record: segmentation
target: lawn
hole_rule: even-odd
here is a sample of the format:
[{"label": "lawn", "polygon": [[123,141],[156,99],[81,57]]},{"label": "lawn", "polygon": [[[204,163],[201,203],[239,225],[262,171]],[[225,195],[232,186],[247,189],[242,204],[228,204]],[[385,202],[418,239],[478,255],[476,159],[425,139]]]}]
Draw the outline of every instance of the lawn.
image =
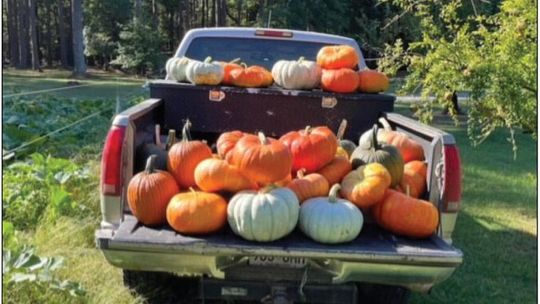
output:
[{"label": "lawn", "polygon": [[[72,148],[67,155],[61,145],[66,140],[63,136],[43,142],[4,165],[3,180],[3,227],[8,220],[15,229],[4,229],[4,249],[20,250],[25,243],[36,247],[36,254],[42,257],[64,256],[63,266],[54,272],[54,278],[79,283],[86,295],[76,297],[70,296],[68,291],[49,289],[46,284],[21,283],[8,285],[4,280],[3,300],[7,303],[65,302],[70,303],[136,303],[142,301],[123,287],[121,271],[109,265],[94,245],[93,233],[100,221],[98,196],[100,149],[114,110],[99,116],[87,127],[74,130],[69,138]],[[525,134],[517,134],[519,149],[515,161],[505,132],[499,131],[477,148],[469,144],[465,128],[445,124],[439,126],[454,135],[460,148],[464,175],[462,206],[453,238],[455,246],[464,252],[464,263],[447,281],[434,288],[430,295],[413,294],[410,303],[536,303],[537,235],[536,142]],[[117,82],[114,75],[100,75],[80,82],[100,83],[99,86],[73,89],[64,96],[44,97],[40,95],[26,96],[20,101],[57,103],[84,102],[90,112],[100,108],[100,102],[114,102],[117,88],[120,96],[145,95],[140,86],[142,81],[123,78]],[[29,91],[66,85],[65,74],[52,72],[45,78],[31,74],[17,75],[13,72],[4,75],[4,88],[14,91]],[[37,107],[31,111],[4,100],[4,105],[18,111],[18,115],[29,121],[43,117],[45,109]],[[398,105],[397,110],[405,114],[410,114],[406,105]],[[65,122],[53,120],[50,124],[61,124]],[[43,154],[31,155],[35,151]],[[81,110],[80,115],[88,113]]]}]

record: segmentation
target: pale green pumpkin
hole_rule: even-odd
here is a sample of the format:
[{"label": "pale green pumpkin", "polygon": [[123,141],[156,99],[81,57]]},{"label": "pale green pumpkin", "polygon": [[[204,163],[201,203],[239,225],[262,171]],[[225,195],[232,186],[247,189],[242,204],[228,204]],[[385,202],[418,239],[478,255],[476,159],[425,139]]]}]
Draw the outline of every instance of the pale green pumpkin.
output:
[{"label": "pale green pumpkin", "polygon": [[187,80],[186,75],[186,69],[188,65],[192,60],[186,57],[176,58],[178,57],[173,57],[168,60],[166,64],[166,71],[170,78],[177,81],[182,82]]}]

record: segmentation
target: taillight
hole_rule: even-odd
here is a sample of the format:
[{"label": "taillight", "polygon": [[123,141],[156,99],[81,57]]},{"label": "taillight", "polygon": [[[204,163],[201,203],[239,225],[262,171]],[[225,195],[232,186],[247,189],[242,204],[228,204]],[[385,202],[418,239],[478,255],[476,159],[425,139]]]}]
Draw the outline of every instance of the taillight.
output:
[{"label": "taillight", "polygon": [[461,163],[458,148],[454,145],[444,145],[444,162],[445,170],[444,174],[443,197],[443,212],[458,212],[461,199]]},{"label": "taillight", "polygon": [[255,33],[256,36],[278,37],[287,38],[291,38],[293,37],[293,33],[288,31],[268,30],[256,30]]},{"label": "taillight", "polygon": [[101,192],[105,195],[115,195],[117,196],[121,194],[122,182],[122,150],[126,129],[126,127],[120,126],[112,126],[108,133],[103,151],[101,166]]}]

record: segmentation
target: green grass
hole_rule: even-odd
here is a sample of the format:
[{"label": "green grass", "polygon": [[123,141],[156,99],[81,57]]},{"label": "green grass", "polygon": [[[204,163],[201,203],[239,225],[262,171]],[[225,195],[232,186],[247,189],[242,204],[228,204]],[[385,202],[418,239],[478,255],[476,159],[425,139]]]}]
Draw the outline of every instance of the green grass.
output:
[{"label": "green grass", "polygon": [[[413,294],[410,303],[536,303],[537,236],[536,143],[526,134],[517,134],[519,149],[515,160],[505,132],[499,131],[477,148],[470,146],[465,128],[445,124],[440,126],[454,135],[460,148],[464,178],[462,205],[453,237],[455,246],[464,252],[464,262],[448,280],[434,287],[430,295]],[[99,168],[99,155],[88,152],[96,149],[82,149],[74,155],[70,159],[90,171],[90,180],[84,179],[85,185],[67,185],[66,190],[79,202],[89,209],[74,216],[61,215],[53,219],[43,217],[35,227],[18,232],[18,242],[34,245],[41,256],[64,256],[66,265],[58,271],[58,277],[81,283],[87,293],[84,298],[75,298],[57,291],[25,284],[9,289],[4,288],[4,301],[11,303],[35,303],[39,302],[62,303],[138,303],[142,301],[123,286],[121,270],[109,265],[94,244],[94,231],[99,222],[99,200],[98,196]],[[28,76],[8,75],[14,84],[28,90],[49,85],[54,80],[38,79]],[[100,144],[105,135],[104,130],[92,133],[87,145],[95,146]],[[409,115],[408,106],[398,104],[395,111]],[[4,188],[17,187],[21,179],[12,179],[14,184],[3,184]],[[58,83],[65,81],[64,74],[60,73]],[[124,94],[130,94],[130,87],[125,87]],[[99,81],[106,81],[106,76],[102,76]],[[87,98],[83,93],[78,98]],[[32,179],[32,175],[28,175],[27,179]]]}]

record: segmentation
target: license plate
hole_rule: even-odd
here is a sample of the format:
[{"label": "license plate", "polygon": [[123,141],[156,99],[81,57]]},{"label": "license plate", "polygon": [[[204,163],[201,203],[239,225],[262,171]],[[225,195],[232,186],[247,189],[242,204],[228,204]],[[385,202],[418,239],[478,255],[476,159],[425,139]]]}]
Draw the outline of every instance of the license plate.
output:
[{"label": "license plate", "polygon": [[255,256],[253,257],[249,257],[248,261],[249,265],[260,266],[274,266],[290,268],[303,268],[307,263],[306,258],[298,257],[283,257],[261,256]]}]

